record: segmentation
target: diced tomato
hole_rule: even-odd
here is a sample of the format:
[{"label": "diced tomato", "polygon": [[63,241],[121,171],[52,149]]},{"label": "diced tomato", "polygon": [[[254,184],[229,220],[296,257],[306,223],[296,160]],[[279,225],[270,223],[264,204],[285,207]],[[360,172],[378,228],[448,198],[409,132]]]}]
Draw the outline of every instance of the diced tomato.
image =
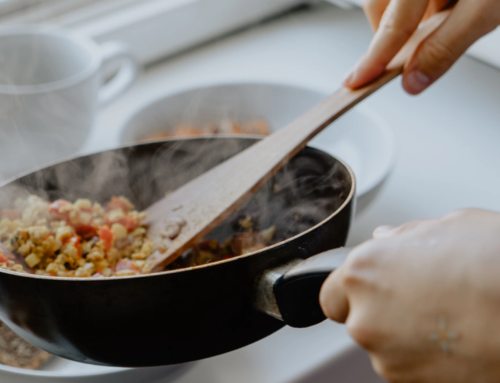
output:
[{"label": "diced tomato", "polygon": [[0,263],[6,263],[8,262],[8,258],[7,258],[3,255],[4,254],[0,252]]},{"label": "diced tomato", "polygon": [[69,211],[64,211],[63,207],[64,208],[72,204],[68,201],[61,199],[59,199],[50,204],[50,208],[49,211],[53,219],[62,220],[66,220],[68,219]]},{"label": "diced tomato", "polygon": [[120,259],[116,266],[115,270],[117,271],[124,270],[133,270],[140,271],[140,268],[131,261],[132,260],[125,259],[121,258],[123,259]]},{"label": "diced tomato", "polygon": [[15,210],[11,209],[3,209],[0,214],[0,215],[3,219],[4,217],[9,219],[10,220],[14,220],[19,218],[20,217],[19,213]]},{"label": "diced tomato", "polygon": [[138,223],[137,220],[131,217],[124,217],[120,219],[119,218],[118,223],[119,223],[126,227],[129,232],[133,231],[134,230],[138,227]]},{"label": "diced tomato", "polygon": [[121,199],[114,196],[113,196],[110,201],[106,206],[106,209],[109,211],[117,209],[121,209],[124,213],[128,213],[130,211],[130,207],[126,202]]},{"label": "diced tomato", "polygon": [[81,224],[77,225],[72,225],[74,228],[76,233],[82,237],[85,238],[89,238],[94,236],[97,235],[97,228],[91,225],[86,225]]},{"label": "diced tomato", "polygon": [[99,226],[99,237],[103,242],[105,251],[107,252],[111,249],[113,242],[114,236],[109,227],[105,226],[101,226],[100,228]]},{"label": "diced tomato", "polygon": [[108,219],[106,219],[106,224],[110,227],[115,223],[119,223],[123,225],[127,230],[129,232],[131,232],[136,229],[139,225],[138,221],[132,217],[128,216],[126,216],[114,221],[112,221]]},{"label": "diced tomato", "polygon": [[82,257],[82,253],[81,242],[80,237],[76,235],[73,236],[64,241],[64,244],[72,242],[76,248],[78,252],[78,256],[81,258]]}]

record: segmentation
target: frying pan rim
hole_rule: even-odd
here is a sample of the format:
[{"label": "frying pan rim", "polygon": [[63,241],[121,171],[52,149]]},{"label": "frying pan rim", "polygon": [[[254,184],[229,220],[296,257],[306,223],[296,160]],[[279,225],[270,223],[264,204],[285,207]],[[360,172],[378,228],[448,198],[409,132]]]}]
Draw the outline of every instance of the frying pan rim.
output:
[{"label": "frying pan rim", "polygon": [[[262,249],[227,259],[200,265],[178,269],[138,275],[103,278],[87,278],[50,276],[22,273],[0,268],[0,273],[10,274],[17,277],[38,279],[54,281],[79,282],[109,282],[117,280],[134,279],[149,277],[159,277],[165,275],[197,270],[201,270],[207,267],[212,267],[238,260],[281,246],[306,234],[318,228],[341,212],[352,200],[355,195],[357,183],[354,173],[350,167],[343,161],[337,157],[322,150],[305,146],[328,155],[344,166],[348,172],[351,178],[351,188],[348,196],[341,206],[326,218],[310,228],[294,236]],[[0,189],[28,175],[47,168],[66,162],[105,152],[119,150],[152,143],[163,143],[177,141],[192,141],[210,138],[215,139],[263,139],[262,135],[241,134],[235,135],[227,134],[198,136],[194,137],[186,136],[160,140],[148,139],[135,142],[119,146],[115,148],[97,151],[82,155],[72,156],[31,170],[9,179],[0,184]]]}]

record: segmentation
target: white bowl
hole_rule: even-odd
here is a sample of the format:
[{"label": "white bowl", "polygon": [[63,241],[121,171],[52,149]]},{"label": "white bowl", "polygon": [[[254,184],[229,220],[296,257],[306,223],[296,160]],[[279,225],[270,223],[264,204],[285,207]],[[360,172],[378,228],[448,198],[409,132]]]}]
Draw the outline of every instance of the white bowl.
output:
[{"label": "white bowl", "polygon": [[[180,124],[188,124],[193,126],[202,127],[208,124],[216,124],[225,119],[244,122],[249,120],[262,119],[268,123],[272,131],[278,130],[325,98],[326,94],[314,90],[287,85],[264,83],[237,83],[233,84],[211,85],[185,90],[150,101],[138,107],[124,125],[120,139],[122,144],[132,144],[143,140],[158,132],[171,130]],[[363,107],[357,107],[333,123],[310,142],[311,146],[316,147],[340,158],[350,165],[356,176],[358,187],[358,212],[374,199],[391,170],[395,159],[395,141],[393,133],[386,122],[375,112]]]}]

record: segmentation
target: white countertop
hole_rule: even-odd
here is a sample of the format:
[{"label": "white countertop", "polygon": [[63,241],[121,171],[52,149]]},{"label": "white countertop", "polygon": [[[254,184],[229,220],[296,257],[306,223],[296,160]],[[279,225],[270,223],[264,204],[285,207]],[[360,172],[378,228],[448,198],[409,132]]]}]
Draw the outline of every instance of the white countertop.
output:
[{"label": "white countertop", "polygon": [[[439,216],[457,208],[476,207],[500,210],[500,149],[500,71],[465,56],[442,80],[423,95],[414,98],[405,94],[398,80],[365,101],[391,122],[397,137],[399,152],[398,161],[393,174],[379,197],[354,223],[350,244],[356,244],[368,238],[375,227],[381,224],[398,224],[412,219]],[[342,10],[327,5],[299,11],[194,50],[149,68],[126,95],[103,111],[83,151],[95,151],[117,146],[120,125],[133,111],[161,95],[202,84],[237,81],[267,81],[299,85],[330,92],[336,90],[344,74],[363,52],[372,35],[361,10]],[[306,330],[285,329],[255,344],[234,352],[199,362],[176,382],[222,383],[226,382],[253,383],[306,382],[313,371],[323,368],[351,344],[343,327],[332,323],[325,323]]]}]

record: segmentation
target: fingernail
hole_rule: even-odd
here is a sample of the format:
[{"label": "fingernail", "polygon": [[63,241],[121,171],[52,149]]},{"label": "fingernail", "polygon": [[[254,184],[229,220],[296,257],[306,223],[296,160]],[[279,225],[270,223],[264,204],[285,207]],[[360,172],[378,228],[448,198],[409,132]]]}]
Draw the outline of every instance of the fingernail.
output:
[{"label": "fingernail", "polygon": [[343,85],[349,87],[353,84],[355,79],[356,79],[356,73],[362,65],[364,57],[361,57],[356,63],[353,67],[346,75],[343,80]]},{"label": "fingernail", "polygon": [[343,79],[343,83],[345,86],[349,86],[351,83],[354,76],[354,70],[350,70],[344,77]]},{"label": "fingernail", "polygon": [[386,238],[392,236],[397,230],[397,228],[392,226],[380,226],[375,229],[373,233],[373,238]]},{"label": "fingernail", "polygon": [[420,71],[415,70],[407,74],[405,83],[405,87],[407,91],[413,94],[417,94],[421,92],[427,88],[431,83],[431,79],[426,75]]}]

